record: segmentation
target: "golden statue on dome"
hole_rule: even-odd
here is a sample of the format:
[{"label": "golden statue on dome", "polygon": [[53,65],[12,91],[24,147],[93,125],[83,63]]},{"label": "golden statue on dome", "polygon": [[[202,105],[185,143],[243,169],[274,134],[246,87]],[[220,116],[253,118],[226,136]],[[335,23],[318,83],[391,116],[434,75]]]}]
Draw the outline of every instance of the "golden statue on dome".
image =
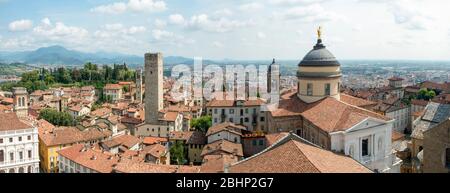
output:
[{"label": "golden statue on dome", "polygon": [[322,33],[322,28],[320,25],[317,31],[318,39],[321,39]]}]

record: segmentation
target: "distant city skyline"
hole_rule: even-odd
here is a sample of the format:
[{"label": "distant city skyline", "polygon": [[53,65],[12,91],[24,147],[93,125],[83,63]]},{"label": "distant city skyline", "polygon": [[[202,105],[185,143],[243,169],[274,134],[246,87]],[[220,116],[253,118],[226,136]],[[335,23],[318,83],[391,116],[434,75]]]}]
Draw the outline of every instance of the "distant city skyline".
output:
[{"label": "distant city skyline", "polygon": [[19,51],[30,50],[53,45],[60,45],[70,49],[86,52],[97,52],[102,51],[138,55],[142,55],[146,52],[163,52],[165,56],[180,56],[189,57],[200,56],[206,59],[224,59],[255,60],[275,58],[286,60],[300,60],[313,46],[317,38],[316,30],[319,26],[323,26],[323,39],[326,46],[340,59],[391,59],[432,60],[450,60],[450,24],[448,20],[450,13],[446,10],[450,5],[450,1],[440,0],[350,0],[345,2],[334,0],[196,0],[189,1],[165,0],[102,0],[58,1],[44,0],[36,1],[14,0],[0,0],[0,51]]}]

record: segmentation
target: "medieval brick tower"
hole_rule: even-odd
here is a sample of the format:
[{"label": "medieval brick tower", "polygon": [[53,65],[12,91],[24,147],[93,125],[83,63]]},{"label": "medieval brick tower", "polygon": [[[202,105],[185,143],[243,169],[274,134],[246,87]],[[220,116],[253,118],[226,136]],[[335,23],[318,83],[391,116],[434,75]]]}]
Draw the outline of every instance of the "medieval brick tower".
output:
[{"label": "medieval brick tower", "polygon": [[159,124],[159,111],[163,109],[163,57],[162,53],[146,53],[145,56],[145,93],[146,91],[145,99],[145,124],[151,124],[155,125]]},{"label": "medieval brick tower", "polygon": [[143,101],[143,96],[142,79],[142,71],[141,69],[137,69],[136,72],[136,84],[137,88],[136,93],[136,101],[138,101],[140,103],[144,102]]},{"label": "medieval brick tower", "polygon": [[13,102],[14,104],[13,109],[19,118],[26,118],[28,115],[28,94],[26,88],[20,87],[14,87],[13,90]]}]

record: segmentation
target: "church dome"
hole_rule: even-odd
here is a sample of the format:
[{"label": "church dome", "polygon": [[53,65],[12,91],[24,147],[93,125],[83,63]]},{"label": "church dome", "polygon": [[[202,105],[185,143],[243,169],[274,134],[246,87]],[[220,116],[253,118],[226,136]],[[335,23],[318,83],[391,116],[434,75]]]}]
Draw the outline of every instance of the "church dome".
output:
[{"label": "church dome", "polygon": [[327,47],[322,44],[322,39],[318,39],[317,43],[314,47],[314,49],[309,52],[303,59],[299,64],[299,66],[310,66],[314,67],[314,66],[318,67],[323,66],[340,66],[340,64],[336,59],[334,55],[328,50],[325,48]]}]

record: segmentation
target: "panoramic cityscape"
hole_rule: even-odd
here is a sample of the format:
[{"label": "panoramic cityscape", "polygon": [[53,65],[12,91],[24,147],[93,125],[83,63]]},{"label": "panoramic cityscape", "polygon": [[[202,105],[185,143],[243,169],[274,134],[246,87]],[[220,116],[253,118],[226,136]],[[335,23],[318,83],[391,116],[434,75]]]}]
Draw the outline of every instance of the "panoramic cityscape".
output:
[{"label": "panoramic cityscape", "polygon": [[[10,173],[233,173],[450,173],[450,24],[441,18],[450,17],[442,8],[450,3],[442,0],[440,6],[417,0],[375,1],[349,2],[343,5],[331,0],[306,0],[220,1],[208,6],[208,0],[195,0],[191,2],[169,0],[79,1],[47,1],[0,0],[0,176]],[[368,15],[357,17],[368,6],[378,17]],[[19,5],[26,13],[13,12]],[[205,191],[210,183],[205,181]]]}]

